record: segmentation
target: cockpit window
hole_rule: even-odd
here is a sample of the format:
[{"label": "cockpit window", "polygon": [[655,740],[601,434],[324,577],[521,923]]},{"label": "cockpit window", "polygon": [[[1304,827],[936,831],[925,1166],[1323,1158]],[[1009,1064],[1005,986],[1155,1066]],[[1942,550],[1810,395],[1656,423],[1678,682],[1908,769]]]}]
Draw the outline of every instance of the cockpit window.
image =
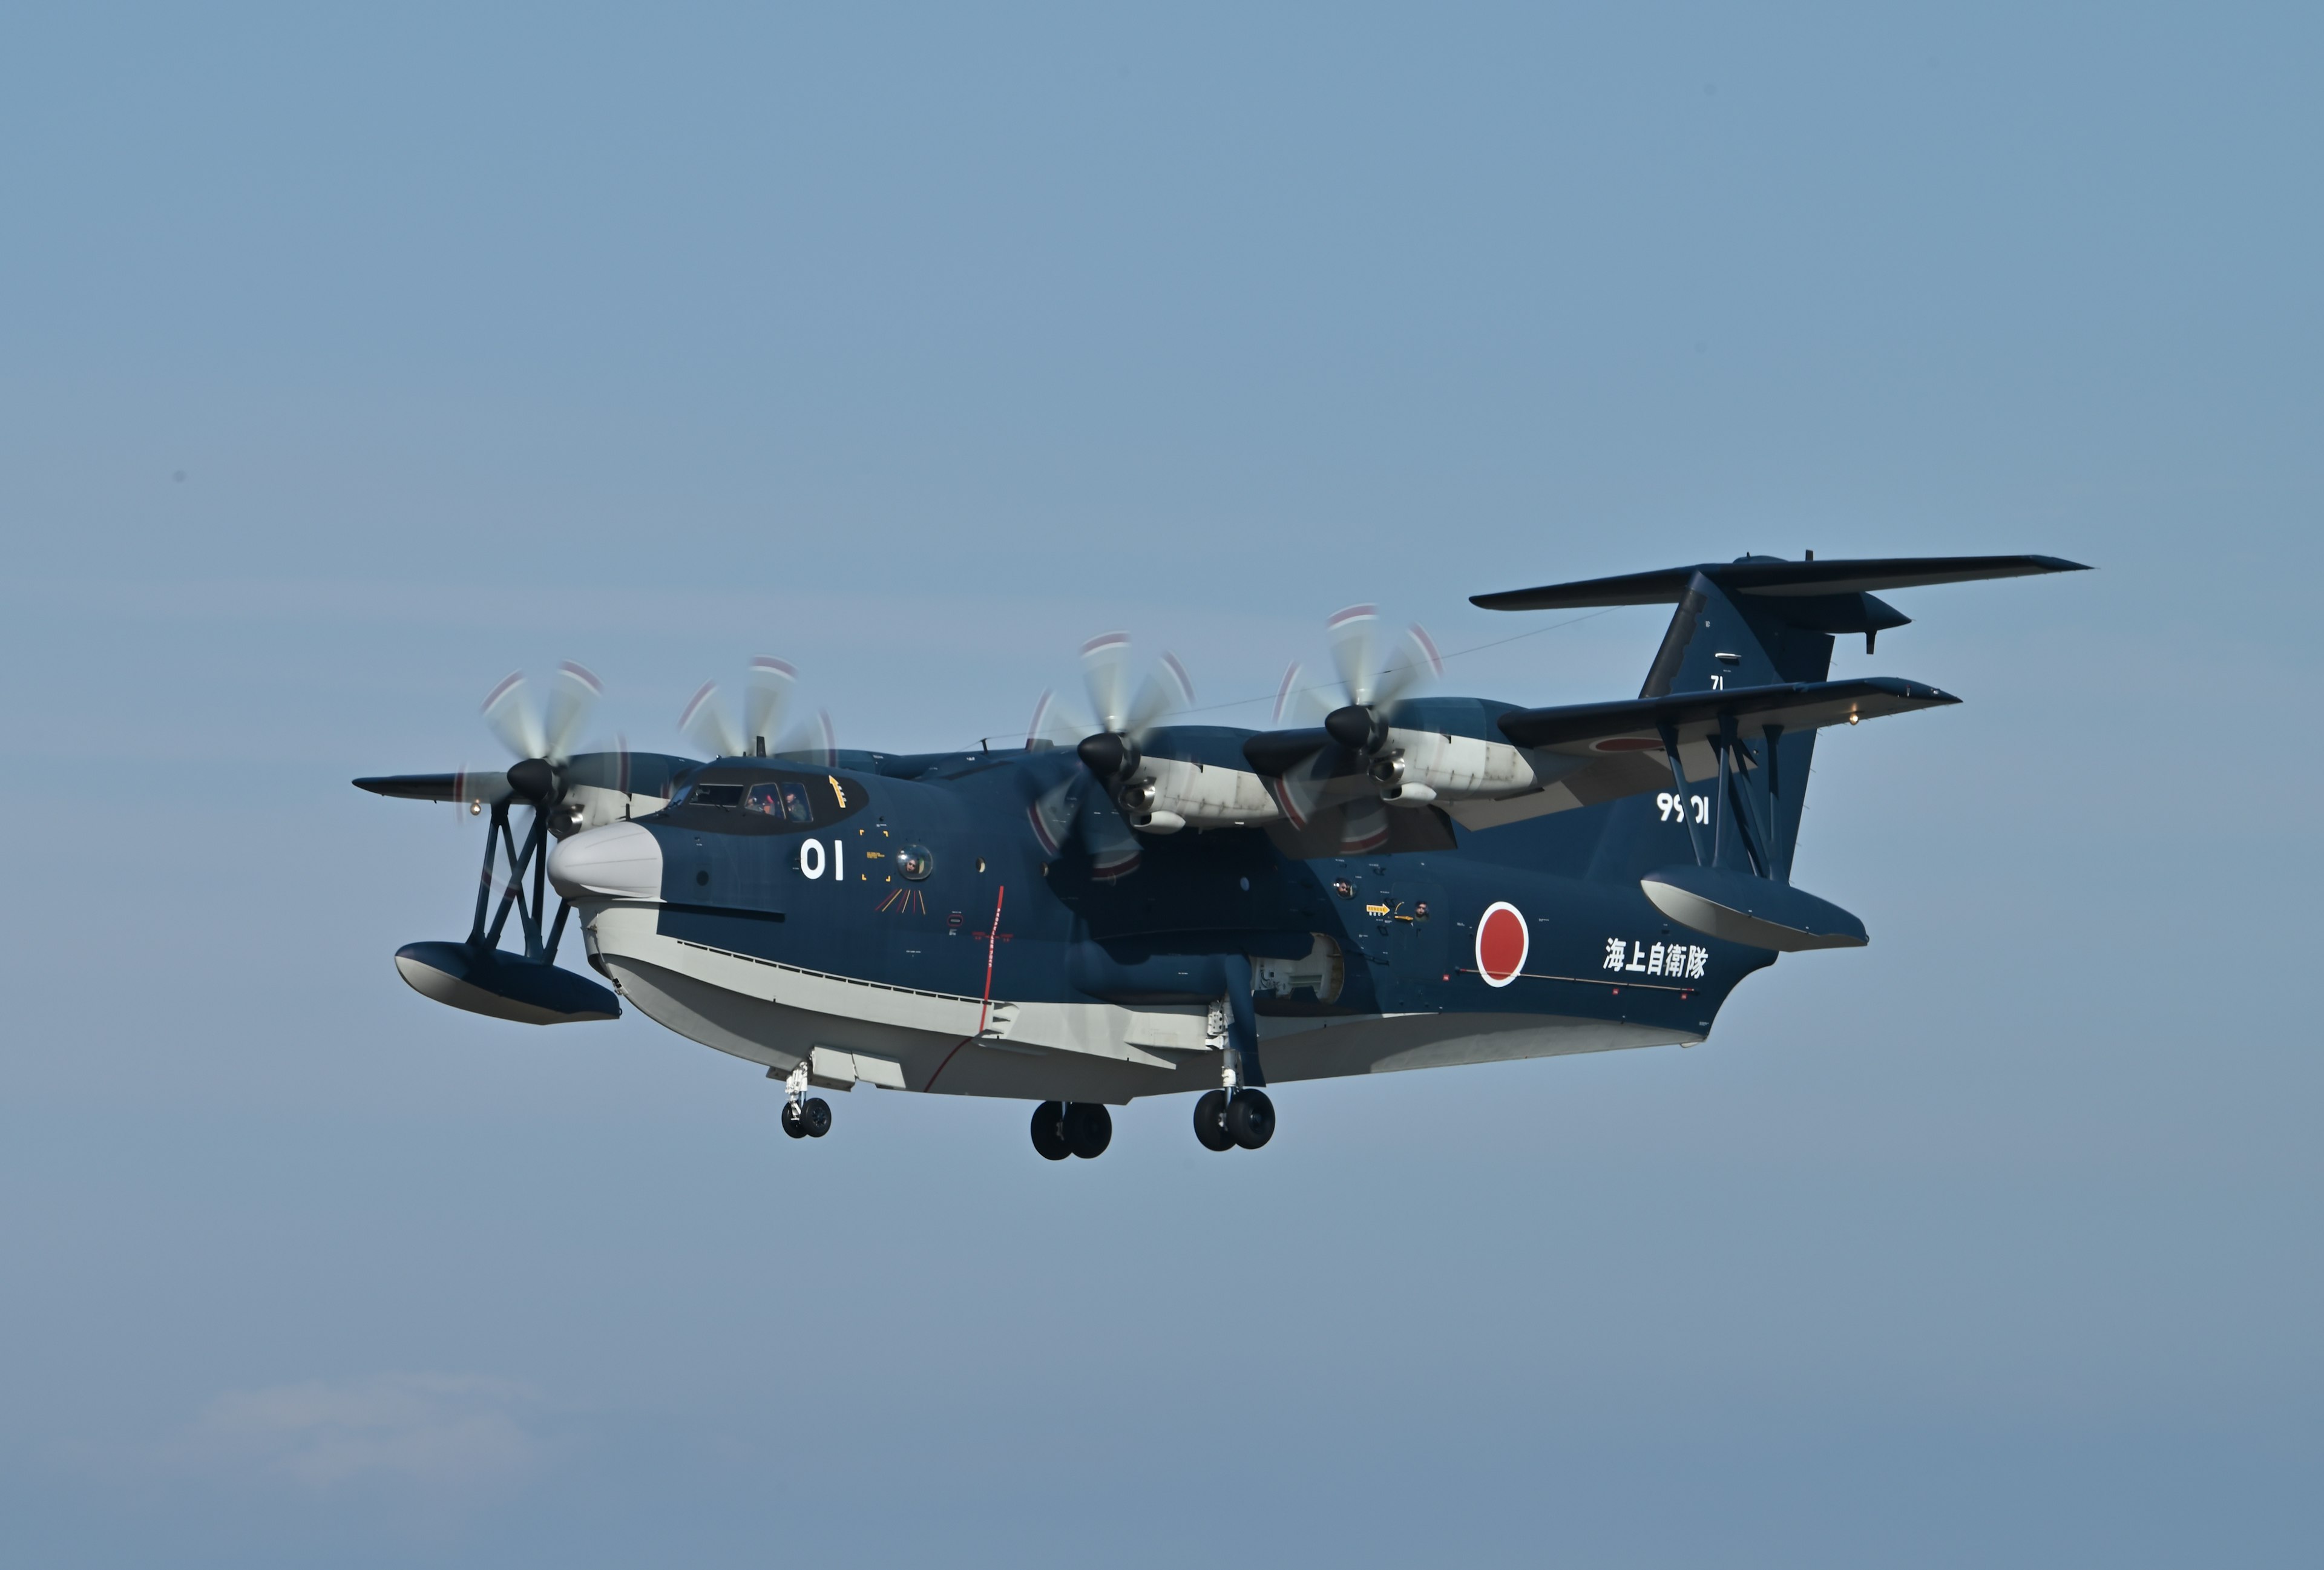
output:
[{"label": "cockpit window", "polygon": [[796,781],[761,782],[751,787],[744,804],[747,808],[793,824],[806,825],[813,822],[812,808],[805,785]]},{"label": "cockpit window", "polygon": [[707,807],[731,807],[738,805],[742,799],[743,789],[740,784],[703,784],[691,787],[685,799],[687,805]]}]

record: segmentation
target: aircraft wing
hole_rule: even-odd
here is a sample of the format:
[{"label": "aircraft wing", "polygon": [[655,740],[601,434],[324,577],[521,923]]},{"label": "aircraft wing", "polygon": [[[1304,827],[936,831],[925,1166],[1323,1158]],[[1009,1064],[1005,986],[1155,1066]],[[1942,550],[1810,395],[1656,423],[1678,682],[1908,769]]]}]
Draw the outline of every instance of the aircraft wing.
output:
[{"label": "aircraft wing", "polygon": [[1756,741],[1764,726],[1794,732],[1955,703],[1960,700],[1930,686],[1895,679],[1864,679],[1683,693],[1662,697],[1507,711],[1498,722],[1506,737],[1535,754],[1542,788],[1513,797],[1452,802],[1444,809],[1464,827],[1473,831],[1672,787],[1662,730],[1667,725],[1677,741],[1682,771],[1691,783],[1717,776],[1719,761],[1711,742],[1731,717],[1739,739]]},{"label": "aircraft wing", "polygon": [[459,773],[412,774],[358,778],[352,782],[358,788],[386,797],[446,802],[484,799],[497,802],[512,795],[503,771],[491,771],[471,776]]},{"label": "aircraft wing", "polygon": [[1812,683],[1790,683],[1627,700],[1510,711],[1499,716],[1499,729],[1518,746],[1585,756],[1662,750],[1665,726],[1674,732],[1683,752],[1711,739],[1730,717],[1745,734],[1771,725],[1788,731],[1810,729],[1960,702],[1959,698],[1929,686],[1898,679],[1875,678]]},{"label": "aircraft wing", "polygon": [[[657,799],[669,798],[677,776],[700,765],[694,760],[651,753],[600,752],[577,754],[560,766],[560,787],[586,787]],[[385,797],[446,802],[481,802],[488,806],[519,798],[504,769],[484,768],[472,771],[364,777],[352,781],[356,787]]]}]

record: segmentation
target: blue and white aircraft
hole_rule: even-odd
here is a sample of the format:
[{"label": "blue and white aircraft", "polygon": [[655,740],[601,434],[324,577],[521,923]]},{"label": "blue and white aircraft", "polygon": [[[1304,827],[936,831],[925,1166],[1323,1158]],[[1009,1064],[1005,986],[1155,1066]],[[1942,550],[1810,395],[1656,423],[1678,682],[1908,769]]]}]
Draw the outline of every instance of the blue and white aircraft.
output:
[{"label": "blue and white aircraft", "polygon": [[[1337,705],[1287,672],[1271,730],[1167,723],[1192,696],[1168,656],[1133,694],[1125,639],[1098,638],[1083,651],[1092,714],[1077,722],[1045,696],[1025,746],[920,755],[835,750],[825,724],[784,729],[795,673],[779,660],[755,662],[737,728],[705,688],[681,724],[712,758],[573,751],[597,683],[567,665],[539,715],[513,677],[486,700],[485,718],[522,760],[503,773],[388,776],[355,781],[383,795],[464,803],[491,823],[473,922],[466,940],[410,944],[396,956],[404,980],[437,1002],[534,1025],[615,1019],[626,1002],[682,1036],[761,1066],[786,1085],[781,1126],[795,1138],[824,1136],[832,1111],[816,1090],[882,1089],[1031,1101],[1032,1144],[1043,1158],[1097,1157],[1111,1140],[1110,1108],[1146,1095],[1193,1094],[1195,1137],[1213,1151],[1265,1146],[1277,1119],[1267,1088],[1311,1079],[1704,1040],[1734,987],[1787,951],[1863,946],[1863,923],[1788,881],[1818,730],[1957,702],[1937,688],[1897,678],[1828,679],[1834,638],[1905,625],[1877,591],[2080,569],[2041,555],[1817,561],[1759,557],[1476,596],[1499,612],[1670,603],[1674,614],[1637,698],[1545,708],[1417,692],[1442,664],[1418,628],[1381,660],[1370,606],[1333,619]],[[599,983],[554,964],[572,919]],[[499,947],[514,913],[523,951]]]}]

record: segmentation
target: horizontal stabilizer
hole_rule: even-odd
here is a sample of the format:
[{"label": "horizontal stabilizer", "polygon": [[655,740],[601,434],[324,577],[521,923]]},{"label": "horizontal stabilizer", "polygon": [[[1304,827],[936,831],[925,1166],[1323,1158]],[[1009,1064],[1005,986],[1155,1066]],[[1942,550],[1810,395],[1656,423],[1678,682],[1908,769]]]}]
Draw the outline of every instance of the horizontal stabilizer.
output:
[{"label": "horizontal stabilizer", "polygon": [[1841,908],[1787,885],[1731,869],[1681,864],[1651,872],[1641,880],[1641,888],[1652,903],[1671,920],[1723,940],[1780,952],[1865,946],[1869,940],[1861,920]]},{"label": "horizontal stabilizer", "polygon": [[1932,585],[2088,569],[2086,566],[2047,555],[1998,555],[1791,561],[1781,558],[1747,557],[1729,563],[1702,564],[1471,596],[1473,604],[1489,610],[1513,611],[1678,603],[1699,574],[1729,594],[1784,597],[1842,596]]},{"label": "horizontal stabilizer", "polygon": [[1663,727],[1670,727],[1683,745],[1716,736],[1724,719],[1799,731],[1956,703],[1960,700],[1934,688],[1898,679],[1877,678],[1812,683],[1782,683],[1758,687],[1675,694],[1664,697],[1509,711],[1499,718],[1500,731],[1518,746],[1583,754],[1648,751],[1664,746]]}]

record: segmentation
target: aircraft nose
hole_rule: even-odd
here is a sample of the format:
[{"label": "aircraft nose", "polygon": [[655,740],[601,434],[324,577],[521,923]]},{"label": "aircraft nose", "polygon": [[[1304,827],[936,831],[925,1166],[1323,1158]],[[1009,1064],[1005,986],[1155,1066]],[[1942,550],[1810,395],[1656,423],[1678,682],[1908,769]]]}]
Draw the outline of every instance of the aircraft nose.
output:
[{"label": "aircraft nose", "polygon": [[643,826],[625,821],[587,830],[558,842],[548,861],[548,875],[559,894],[574,901],[612,900],[659,900],[661,892],[662,856],[656,837]]}]

